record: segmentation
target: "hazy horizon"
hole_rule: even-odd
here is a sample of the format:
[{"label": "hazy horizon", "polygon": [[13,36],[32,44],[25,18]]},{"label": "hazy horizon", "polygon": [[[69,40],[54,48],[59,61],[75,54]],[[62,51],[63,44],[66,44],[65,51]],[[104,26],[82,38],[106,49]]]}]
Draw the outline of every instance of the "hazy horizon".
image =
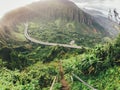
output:
[{"label": "hazy horizon", "polygon": [[112,10],[116,8],[119,13],[120,13],[120,1],[118,0],[91,0],[93,1],[87,0],[74,0],[78,3],[75,3],[81,8],[91,9],[99,11],[106,15],[108,15],[108,10],[111,9],[112,9]]},{"label": "hazy horizon", "polygon": [[[108,9],[111,8],[111,9],[116,8],[119,12],[120,14],[120,5],[119,7],[120,1],[118,0],[91,0],[93,1],[85,0],[70,0],[76,3],[76,5],[77,5],[81,8],[95,9],[104,13],[105,14],[107,14]],[[0,7],[1,5],[0,10],[0,18],[1,18],[8,12],[16,8],[21,7],[36,1],[41,1],[39,0],[23,0],[25,1],[21,0],[21,1],[16,0],[12,0],[8,1],[9,0],[3,0],[5,1],[0,1]]]},{"label": "hazy horizon", "polygon": [[16,8],[18,8],[26,5],[36,1],[40,1],[38,0],[9,0],[11,1],[7,0],[4,0],[0,1],[0,18],[1,18],[8,12]]}]

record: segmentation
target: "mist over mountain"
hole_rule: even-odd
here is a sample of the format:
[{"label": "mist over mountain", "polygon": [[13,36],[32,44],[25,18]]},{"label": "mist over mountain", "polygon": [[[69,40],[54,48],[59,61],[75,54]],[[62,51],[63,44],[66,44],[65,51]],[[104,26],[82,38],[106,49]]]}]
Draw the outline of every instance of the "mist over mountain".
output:
[{"label": "mist over mountain", "polygon": [[6,22],[11,25],[12,24],[16,24],[20,22],[30,21],[31,20],[35,20],[35,18],[37,18],[47,20],[47,19],[50,20],[58,18],[62,18],[62,19],[66,18],[68,20],[74,20],[79,22],[83,22],[85,18],[87,20],[84,22],[89,23],[90,23],[91,17],[78,8],[76,5],[68,0],[48,0],[46,1],[47,0],[43,1],[36,2],[32,4],[25,7],[20,8],[12,11],[12,12],[7,13],[3,18],[2,21],[5,22]]},{"label": "mist over mountain", "polygon": [[[73,1],[69,0],[44,0],[35,2],[20,8],[18,8],[7,13],[5,15],[0,22],[0,90],[120,90],[120,35],[118,36],[120,29],[120,25],[114,21],[110,18],[106,17],[105,14],[98,9],[84,8],[78,7]],[[80,1],[81,5],[85,2],[90,3],[96,2],[101,0],[74,0],[79,3]]]},{"label": "mist over mountain", "polygon": [[[114,17],[114,10],[115,8],[117,12],[120,13],[120,11],[119,0],[111,0],[113,1],[109,0],[91,0],[93,1],[85,0],[71,0],[75,2],[77,6],[85,12],[93,16],[96,21],[97,22],[103,27],[104,27],[105,30],[113,37],[119,36],[118,35],[120,32],[120,28],[118,24],[119,24],[120,20],[116,21]],[[111,11],[112,19],[110,20],[108,19],[109,11],[110,9]]]},{"label": "mist over mountain", "polygon": [[109,37],[110,35],[111,34],[102,27],[98,22],[97,23],[93,16],[90,15],[83,11],[79,8],[71,1],[67,0],[44,0],[42,1],[35,2],[31,4],[24,7],[19,8],[11,11],[6,14],[2,19],[0,23],[1,26],[0,33],[1,40],[5,40],[4,39],[9,41],[10,38],[15,39],[14,35],[11,33],[16,32],[17,32],[17,30],[16,26],[21,23],[30,22],[49,22],[54,21],[59,19],[63,21],[60,23],[63,23],[65,21],[74,23],[75,21],[76,25],[75,23],[76,32],[80,32],[83,35],[91,35],[96,33],[96,35],[99,34],[98,36],[103,37]]},{"label": "mist over mountain", "polygon": [[119,0],[71,0],[74,2],[78,5],[81,9],[84,8],[92,10],[96,10],[103,13],[105,18],[106,17],[107,17],[109,9],[115,9],[115,7],[120,14],[120,9],[119,2],[120,4]]}]

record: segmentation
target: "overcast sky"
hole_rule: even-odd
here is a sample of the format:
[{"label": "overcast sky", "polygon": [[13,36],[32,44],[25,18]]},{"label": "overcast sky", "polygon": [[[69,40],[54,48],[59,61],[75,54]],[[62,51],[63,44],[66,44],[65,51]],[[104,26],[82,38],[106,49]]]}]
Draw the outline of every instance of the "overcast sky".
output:
[{"label": "overcast sky", "polygon": [[108,14],[109,9],[113,10],[114,9],[116,8],[117,12],[120,13],[120,0],[73,0],[78,2],[76,4],[81,8],[91,9],[92,11],[92,9],[95,10],[102,12],[106,17]]},{"label": "overcast sky", "polygon": [[[70,1],[75,1],[77,5],[81,8],[82,8],[97,9],[98,11],[98,9],[103,11],[103,12],[108,10],[108,8],[113,8],[111,9],[116,8],[119,12],[120,8],[120,0],[72,0]],[[40,1],[38,0],[1,0],[0,3],[0,17],[1,17],[7,12],[11,10],[19,7],[24,6],[27,4],[31,3],[35,1]]]},{"label": "overcast sky", "polygon": [[37,0],[0,0],[0,18],[7,12],[11,10],[19,7],[24,6],[27,4],[31,3],[35,1],[39,1]]}]

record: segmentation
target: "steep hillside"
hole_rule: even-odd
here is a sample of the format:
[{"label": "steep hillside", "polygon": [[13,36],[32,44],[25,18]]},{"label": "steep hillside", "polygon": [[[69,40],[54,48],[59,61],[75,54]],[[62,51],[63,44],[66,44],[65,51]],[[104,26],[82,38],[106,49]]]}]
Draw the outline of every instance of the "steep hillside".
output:
[{"label": "steep hillside", "polygon": [[[3,18],[0,23],[0,90],[50,90],[52,87],[52,90],[120,90],[120,36],[113,41],[107,42],[106,44],[97,44],[100,43],[104,40],[110,40],[108,37],[109,33],[98,24],[94,18],[88,14],[79,9],[75,4],[67,0],[47,0],[38,2],[29,5],[12,11],[6,14]],[[58,43],[62,44],[63,43],[67,43],[63,45],[72,43],[70,46],[80,45],[79,48],[61,47],[60,45],[54,46],[46,46],[49,42]],[[42,42],[43,45],[38,44],[37,42]],[[82,48],[81,45],[86,46]],[[93,47],[95,48],[89,48],[90,46]],[[24,39],[26,38],[28,37],[28,40]],[[46,45],[43,44],[46,43]],[[96,44],[98,45],[94,46]]]},{"label": "steep hillside", "polygon": [[[8,13],[2,18],[1,22],[1,26],[2,28],[0,33],[6,38],[6,35],[8,39],[10,38],[14,39],[16,35],[22,37],[23,41],[25,40],[20,33],[20,31],[18,31],[18,24],[28,22],[38,23],[38,24],[42,22],[47,23],[45,22],[50,23],[60,19],[61,20],[60,24],[67,22],[64,24],[68,25],[68,23],[74,23],[75,28],[75,32],[79,32],[77,39],[79,36],[83,37],[83,38],[90,35],[91,38],[88,38],[94,40],[95,37],[98,36],[100,40],[104,37],[110,35],[97,23],[96,23],[92,17],[78,8],[74,3],[68,0],[44,0],[46,1],[41,1],[33,3],[24,7],[19,8]],[[15,39],[19,40],[22,39],[18,37]],[[61,27],[61,25],[58,26]],[[48,27],[50,27],[49,25]],[[14,31],[14,35],[13,33]]]},{"label": "steep hillside", "polygon": [[115,37],[117,37],[120,32],[120,25],[114,21],[113,21],[109,19],[102,13],[96,10],[94,10],[82,9],[82,10],[91,15],[94,17],[95,21],[99,23],[106,31],[107,32],[111,35],[110,36],[114,38]]},{"label": "steep hillside", "polygon": [[93,22],[90,16],[85,13],[78,8],[75,4],[67,0],[44,0],[46,1],[41,1],[33,3],[32,4],[25,7],[20,8],[12,11],[6,14],[3,19],[2,21],[5,22],[7,22],[7,24],[14,25],[20,22],[31,21],[40,19],[39,20],[39,21],[42,20],[53,20],[59,18],[63,19],[67,19],[68,21],[73,20],[80,22],[80,23],[85,22],[87,24],[91,24]]}]

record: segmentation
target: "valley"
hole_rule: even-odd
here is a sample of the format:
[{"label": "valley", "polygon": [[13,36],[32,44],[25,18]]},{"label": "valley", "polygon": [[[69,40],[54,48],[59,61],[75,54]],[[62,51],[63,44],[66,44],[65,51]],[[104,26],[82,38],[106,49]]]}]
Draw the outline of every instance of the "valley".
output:
[{"label": "valley", "polygon": [[47,0],[35,2],[26,6],[19,8],[7,13],[0,21],[0,90],[120,90],[120,37],[119,33],[120,27],[117,23],[110,21],[106,18],[94,15],[94,16],[90,13],[93,11],[82,10],[79,8],[72,2],[68,0]]}]

